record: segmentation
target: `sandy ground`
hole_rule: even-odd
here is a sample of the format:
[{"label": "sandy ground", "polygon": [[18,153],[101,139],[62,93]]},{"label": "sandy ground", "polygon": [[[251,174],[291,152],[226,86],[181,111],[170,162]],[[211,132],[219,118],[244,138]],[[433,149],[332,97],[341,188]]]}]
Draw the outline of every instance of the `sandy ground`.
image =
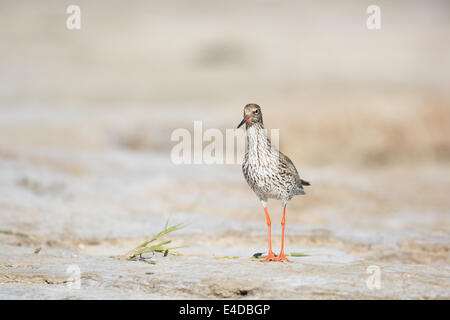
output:
[{"label": "sandy ground", "polygon": [[[449,298],[449,209],[450,167],[436,165],[364,169],[323,166],[319,167],[304,166],[301,171],[312,183],[305,196],[292,199],[287,212],[287,252],[302,252],[308,256],[292,257],[293,263],[262,264],[251,257],[255,252],[266,252],[266,228],[263,210],[243,179],[239,165],[179,166],[172,164],[166,153],[127,150],[113,147],[100,151],[79,151],[69,143],[67,148],[36,150],[3,147],[1,153],[0,298],[305,298],[379,298],[422,299]],[[181,256],[154,255],[154,265],[138,261],[120,261],[111,257],[122,255],[162,229],[167,218],[172,223],[187,223],[185,228],[167,236],[180,246]],[[273,243],[275,250],[279,251],[281,208],[278,202],[269,202],[273,225]],[[65,123],[66,133],[76,133],[80,126],[88,121],[109,123],[110,119],[95,119],[95,112],[79,119],[73,118]],[[369,290],[366,284],[369,266],[380,267],[381,289]],[[67,270],[72,264],[80,268],[81,288],[67,287],[71,282]],[[3,110],[3,115],[20,120],[24,129],[34,125],[22,119],[17,110]],[[71,110],[59,111],[51,110],[51,119],[64,121]],[[121,112],[122,122],[136,117],[135,112]],[[39,121],[47,117],[43,108]],[[219,256],[240,257],[230,260]]]},{"label": "sandy ground", "polygon": [[[370,33],[365,26],[367,3],[357,4],[353,1],[293,2],[249,1],[176,1],[171,5],[156,1],[135,1],[135,7],[121,1],[79,1],[83,18],[81,31],[68,31],[65,27],[67,1],[3,1],[0,5],[0,285],[0,299],[168,299],[172,298],[363,299],[450,299],[450,100],[449,91],[450,44],[447,40],[450,28],[448,1],[379,2],[383,11],[382,30]],[[176,127],[192,130],[194,120],[202,120],[204,128],[233,129],[242,118],[242,107],[250,101],[262,105],[266,128],[280,128],[280,149],[292,158],[303,178],[312,182],[305,196],[295,198],[288,204],[286,222],[286,251],[305,253],[303,257],[291,257],[293,263],[259,263],[251,255],[267,250],[266,218],[259,202],[245,182],[239,165],[174,165],[170,157],[170,135]],[[169,236],[180,255],[151,255],[154,264],[116,259],[163,229],[166,220],[187,225]],[[281,205],[275,201],[268,202],[273,225],[273,247],[278,253],[281,237]],[[370,288],[366,282],[374,276],[369,270],[379,270],[380,288]],[[78,269],[81,281],[79,290],[71,279]]]}]

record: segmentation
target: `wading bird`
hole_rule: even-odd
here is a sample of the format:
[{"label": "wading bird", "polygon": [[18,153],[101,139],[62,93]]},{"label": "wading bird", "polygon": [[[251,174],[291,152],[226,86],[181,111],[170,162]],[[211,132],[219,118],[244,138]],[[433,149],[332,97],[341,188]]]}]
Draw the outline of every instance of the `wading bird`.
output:
[{"label": "wading bird", "polygon": [[[291,160],[272,145],[264,129],[261,108],[256,104],[247,104],[244,108],[244,117],[238,126],[239,129],[245,123],[247,134],[247,143],[245,155],[242,168],[245,179],[262,203],[266,216],[266,220],[268,227],[268,239],[269,249],[267,257],[261,261],[265,262],[272,261],[290,261],[286,256],[284,252],[284,242],[285,220],[286,207],[287,203],[293,196],[305,194],[303,186],[309,186],[310,182],[301,179],[294,165]],[[282,235],[281,250],[279,255],[275,256],[272,250],[271,241],[271,222],[267,206],[267,202],[269,198],[281,200],[283,208],[283,215],[281,223],[282,227]]]}]

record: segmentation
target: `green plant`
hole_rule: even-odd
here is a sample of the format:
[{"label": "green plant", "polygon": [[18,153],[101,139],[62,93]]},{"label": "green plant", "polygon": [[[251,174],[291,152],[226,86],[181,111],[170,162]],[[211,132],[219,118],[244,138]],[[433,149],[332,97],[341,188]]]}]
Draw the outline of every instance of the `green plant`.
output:
[{"label": "green plant", "polygon": [[[157,240],[170,233],[181,229],[186,226],[182,224],[177,224],[172,226],[168,226],[168,220],[165,225],[163,230],[150,239],[144,242],[123,256],[122,259],[127,260],[131,260],[145,253],[153,252],[157,252],[164,253],[165,257],[169,252],[169,250],[175,249],[181,247],[167,247],[167,245],[172,242],[172,240],[160,241],[159,243],[153,244]],[[144,260],[149,263],[154,263],[154,261]]]},{"label": "green plant", "polygon": [[[291,253],[287,253],[286,256],[299,257],[308,256],[310,255],[303,253],[293,252]],[[259,258],[264,258],[267,256],[263,254],[265,253],[257,253],[253,254],[253,257],[258,259]],[[277,256],[276,254],[275,256]]]}]

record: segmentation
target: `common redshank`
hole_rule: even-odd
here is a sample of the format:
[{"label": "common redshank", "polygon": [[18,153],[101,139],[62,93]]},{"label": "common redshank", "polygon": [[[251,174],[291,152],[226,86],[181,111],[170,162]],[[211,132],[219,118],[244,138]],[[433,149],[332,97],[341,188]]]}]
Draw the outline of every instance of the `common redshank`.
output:
[{"label": "common redshank", "polygon": [[[286,207],[287,203],[294,195],[305,195],[303,186],[309,186],[310,182],[301,179],[294,165],[290,159],[273,146],[264,129],[261,108],[256,104],[247,104],[244,108],[244,117],[238,126],[239,129],[245,122],[247,134],[247,143],[245,155],[242,168],[245,179],[260,200],[264,208],[268,230],[268,241],[269,249],[267,257],[261,261],[265,262],[272,261],[286,261],[291,262],[286,256],[284,252],[284,239]],[[283,208],[283,216],[281,221],[282,229],[281,251],[278,256],[275,256],[272,250],[271,239],[271,222],[267,206],[267,201],[271,198],[281,200]]]}]

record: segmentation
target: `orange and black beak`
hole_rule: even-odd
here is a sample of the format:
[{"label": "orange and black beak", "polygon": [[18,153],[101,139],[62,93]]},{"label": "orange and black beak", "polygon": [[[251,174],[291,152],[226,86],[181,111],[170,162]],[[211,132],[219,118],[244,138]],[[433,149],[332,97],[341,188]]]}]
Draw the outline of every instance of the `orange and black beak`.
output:
[{"label": "orange and black beak", "polygon": [[239,124],[237,128],[240,128],[242,125],[250,120],[250,116],[246,115],[245,117],[244,115],[244,118]]}]

